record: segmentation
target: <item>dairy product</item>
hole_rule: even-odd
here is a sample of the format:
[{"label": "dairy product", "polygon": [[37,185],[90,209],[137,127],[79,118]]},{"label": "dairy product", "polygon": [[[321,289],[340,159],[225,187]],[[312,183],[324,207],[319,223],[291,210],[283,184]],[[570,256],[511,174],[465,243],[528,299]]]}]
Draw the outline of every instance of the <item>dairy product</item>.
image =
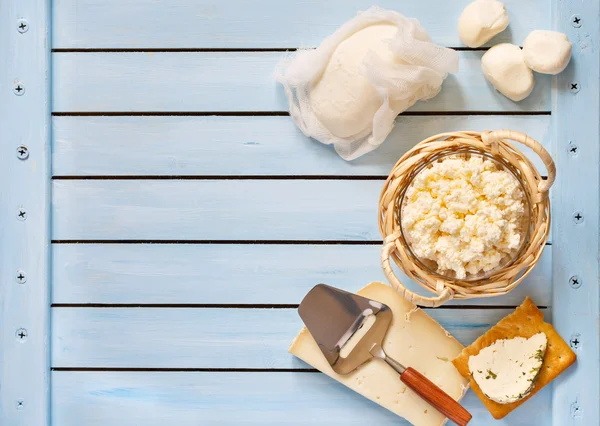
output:
[{"label": "dairy product", "polygon": [[[472,344],[465,348],[459,356],[451,361],[463,377],[470,379],[471,388],[495,419],[502,419],[523,404],[550,383],[572,365],[576,360],[576,355],[569,345],[554,328],[551,324],[545,322],[543,313],[528,296],[523,303],[513,312],[504,318],[478,338]],[[478,383],[474,378],[469,367],[469,360],[497,341],[518,338],[528,338],[539,334],[544,333],[547,339],[546,351],[543,357],[543,365],[528,395],[512,403],[499,403],[484,395]],[[511,353],[509,357],[514,359],[515,354]]]},{"label": "dairy product", "polygon": [[519,337],[498,340],[489,346],[483,349],[476,355],[469,357],[468,366],[472,376],[486,397],[501,404],[511,403],[522,399],[528,395],[533,387],[542,367],[547,346],[547,336],[542,331],[529,338]]},{"label": "dairy product", "polygon": [[459,19],[458,26],[458,31],[461,41],[466,45],[473,48],[480,47],[499,33],[505,30],[509,24],[509,17],[504,5],[502,2],[495,0],[475,0],[464,9]]},{"label": "dairy product", "polygon": [[473,274],[491,270],[498,266],[502,260],[520,247],[523,230],[522,219],[525,212],[525,196],[517,180],[510,172],[498,169],[496,164],[489,159],[474,155],[469,160],[453,156],[444,158],[419,172],[405,193],[401,214],[401,224],[404,235],[414,254],[419,258],[435,261],[439,272],[454,271],[457,279],[464,279],[468,273]]},{"label": "dairy product", "polygon": [[571,56],[571,49],[572,45],[569,41],[567,35],[559,32],[540,30],[535,30],[530,33],[525,40],[523,46],[524,59],[527,65],[534,71],[541,73],[554,75],[563,71],[569,63]]},{"label": "dairy product", "polygon": [[374,115],[383,103],[383,99],[376,89],[367,79],[364,72],[363,61],[368,52],[372,52],[387,63],[406,64],[398,57],[393,55],[389,48],[389,43],[396,33],[397,29],[396,25],[383,23],[369,26],[357,32],[340,43],[332,55],[322,75],[312,85],[310,95],[310,105],[314,113],[323,125],[334,135],[338,137],[349,137],[360,133],[372,126]]},{"label": "dairy product", "polygon": [[326,144],[332,144],[339,155],[349,162],[375,149],[382,144],[393,128],[397,116],[420,100],[430,99],[438,94],[447,75],[458,71],[458,55],[456,51],[434,44],[425,30],[416,19],[406,17],[397,12],[373,6],[367,10],[359,13],[323,40],[316,49],[299,49],[292,55],[287,54],[277,66],[275,77],[282,85],[289,102],[290,117],[304,134]]},{"label": "dairy product", "polygon": [[525,62],[523,52],[518,46],[507,43],[503,43],[495,46],[488,50],[482,57],[482,70],[486,78],[494,87],[498,91],[508,98],[514,101],[521,101],[530,95],[534,87],[535,83],[534,77],[532,72]]},{"label": "dairy product", "polygon": [[[383,342],[383,347],[387,354],[405,366],[414,368],[436,384],[449,395],[459,401],[467,388],[468,379],[463,378],[450,361],[462,351],[463,346],[426,313],[402,297],[391,286],[375,282],[358,291],[357,294],[386,304],[393,311],[393,320]],[[439,426],[445,423],[444,416],[405,385],[394,370],[383,361],[373,360],[364,364],[350,374],[342,375],[335,373],[307,329],[303,328],[290,347],[289,352],[351,389],[418,426]]]}]

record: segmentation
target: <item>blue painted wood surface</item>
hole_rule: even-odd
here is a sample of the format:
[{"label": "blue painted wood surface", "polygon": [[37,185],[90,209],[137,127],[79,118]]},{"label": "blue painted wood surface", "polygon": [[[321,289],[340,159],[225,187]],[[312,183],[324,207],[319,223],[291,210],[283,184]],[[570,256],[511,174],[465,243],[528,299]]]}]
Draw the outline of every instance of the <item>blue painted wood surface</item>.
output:
[{"label": "blue painted wood surface", "polygon": [[[285,350],[302,327],[302,322],[295,309],[217,308],[86,308],[82,307],[68,308],[53,308],[52,323],[53,344],[52,349],[53,367],[62,368],[82,367],[155,368],[248,369],[306,369],[306,365]],[[426,309],[428,313],[464,345],[468,345],[501,319],[511,313],[513,309],[469,309],[462,311],[451,309]],[[419,335],[410,344],[419,345]]]},{"label": "blue painted wood surface", "polygon": [[[281,54],[257,49],[314,46],[369,1],[247,1],[54,0],[52,26],[53,64],[52,110],[69,116],[53,116],[52,161],[53,203],[51,212],[28,218],[26,238],[13,242],[18,232],[12,210],[22,199],[42,212],[46,209],[47,109],[43,71],[49,44],[39,44],[48,28],[44,24],[18,35],[13,24],[23,12],[42,23],[46,4],[32,0],[11,4],[0,0],[1,48],[10,66],[0,68],[1,182],[22,181],[33,187],[22,195],[4,182],[0,194],[1,273],[5,276],[30,257],[36,260],[23,289],[7,279],[0,280],[0,320],[9,324],[0,335],[0,425],[35,426],[46,424],[48,367],[46,268],[47,221],[52,214],[53,255],[52,334],[52,424],[61,426],[243,424],[330,424],[332,418],[350,424],[405,424],[400,420],[320,374],[303,372],[307,367],[285,352],[300,323],[293,308],[272,305],[295,305],[311,285],[321,280],[353,291],[381,275],[376,224],[376,204],[382,180],[398,157],[420,139],[445,130],[514,128],[541,140],[557,160],[559,180],[552,192],[555,239],[532,274],[511,295],[454,304],[471,306],[430,312],[466,344],[509,311],[498,306],[516,306],[527,293],[546,310],[565,339],[579,333],[578,362],[574,368],[503,421],[495,422],[471,392],[464,400],[477,425],[592,425],[598,422],[598,285],[598,240],[598,4],[555,1],[552,21],[548,0],[506,1],[511,18],[510,29],[493,40],[521,43],[530,30],[558,27],[574,41],[573,63],[558,79],[536,75],[536,88],[530,99],[516,104],[495,93],[481,75],[479,59],[484,52],[461,51],[461,73],[446,80],[440,96],[412,108],[413,115],[400,117],[391,137],[380,149],[351,164],[340,160],[330,149],[302,136],[285,116],[251,116],[256,111],[285,111],[288,104],[270,75]],[[383,1],[379,3],[420,19],[435,41],[448,46],[459,46],[454,23],[466,1]],[[13,327],[30,315],[43,333],[28,336],[27,345],[15,346]],[[13,159],[15,137],[39,148],[25,164]],[[138,113],[211,113],[246,112],[247,117],[145,116]],[[17,75],[37,82],[18,100],[8,89]],[[286,240],[288,244],[212,244],[221,240]],[[32,395],[32,404],[18,411],[12,394]],[[574,291],[567,283],[572,274],[581,276],[585,285]],[[13,133],[25,111],[28,118],[25,135]],[[584,213],[585,221],[576,227],[571,216],[575,209]],[[573,13],[580,14],[584,24],[576,29],[569,22]],[[68,115],[69,113],[118,113],[113,117]],[[576,157],[568,153],[569,140],[581,149]],[[208,176],[214,179],[176,180],[181,176]],[[581,84],[576,96],[569,91],[572,80]],[[19,363],[35,363],[23,373]],[[161,52],[135,52],[151,48],[167,49]],[[21,74],[22,58],[31,58]],[[129,371],[143,367],[162,371]],[[108,371],[84,371],[99,366]],[[226,371],[196,371],[215,367]]]},{"label": "blue painted wood surface", "polygon": [[[288,0],[284,2],[273,0],[243,1],[197,0],[177,0],[165,2],[151,2],[147,0],[130,0],[126,2],[115,0],[55,0],[54,8],[53,48],[292,48],[302,46],[315,47],[343,23],[353,17],[357,11],[369,9],[374,3],[383,8],[394,9],[409,17],[417,17],[433,39],[438,43],[449,46],[461,46],[456,29],[456,23],[462,10],[469,0],[440,1],[436,0],[381,0],[375,3],[370,0]],[[489,44],[511,41],[520,44],[531,29],[546,28],[550,19],[549,0],[505,0],[511,21],[509,29],[496,37]]]},{"label": "blue painted wood surface", "polygon": [[[381,248],[379,244],[371,245],[325,245],[303,244],[297,245],[234,244],[55,244],[53,248],[52,304],[150,304],[154,305],[175,304],[222,305],[232,304],[296,305],[315,283],[322,282],[351,291],[356,291],[372,280],[386,281],[379,258]],[[528,294],[538,306],[551,306],[551,274],[552,246],[547,246],[538,264],[529,276],[514,290],[504,297],[450,301],[449,305],[517,306]],[[419,287],[397,270],[402,281],[413,291],[423,291]]]},{"label": "blue painted wood surface", "polygon": [[[0,103],[0,426],[47,426],[49,419],[49,291],[49,232],[50,140],[49,63],[50,55],[49,32],[49,1],[41,0],[0,0]],[[29,157],[22,159],[16,157],[19,146],[27,146]],[[25,32],[19,32],[18,28],[21,24]]]},{"label": "blue painted wood surface", "polygon": [[[210,425],[329,425],[333,422],[357,426],[368,424],[391,426],[407,426],[408,423],[325,376],[313,373],[259,372],[73,372],[57,371],[52,373],[52,389],[53,399],[52,416],[56,424],[63,426],[127,426],[138,425],[151,426],[178,425],[185,426]],[[463,401],[473,416],[472,425],[517,426],[551,426],[551,388],[546,388],[529,401],[527,409],[520,409],[500,421],[493,419],[474,394],[469,392]]]},{"label": "blue painted wood surface", "polygon": [[[52,235],[53,240],[121,240],[255,241],[381,241],[377,220],[379,194],[383,185],[383,179],[365,180],[283,180],[275,178],[270,180],[211,180],[55,180],[53,184]],[[262,223],[266,226],[255,226]]]},{"label": "blue painted wood surface", "polygon": [[193,240],[316,240],[377,241],[381,239],[377,226],[377,209],[379,193],[383,184],[382,180],[355,181],[333,180],[182,180],[122,181],[118,180],[70,180],[53,182],[53,239],[62,240],[108,239]]},{"label": "blue painted wood surface", "polygon": [[[220,112],[225,111],[287,111],[288,103],[284,93],[272,77],[274,71],[283,54],[279,52],[144,52],[124,53],[102,52],[84,52],[80,53],[53,53],[53,111],[60,112],[188,111]],[[517,103],[497,94],[481,73],[480,61],[483,51],[460,51],[460,72],[447,78],[439,95],[428,101],[416,103],[409,111],[549,111],[551,107],[551,79],[546,75],[536,75],[536,85],[531,95],[522,102]]]},{"label": "blue painted wood surface", "polygon": [[[383,145],[376,150],[352,162],[346,162],[334,153],[332,148],[305,137],[288,117],[274,116],[265,117],[183,116],[147,116],[139,117],[117,116],[88,117],[84,116],[58,116],[53,118],[53,176],[185,175],[221,176],[226,175],[269,175],[386,176],[399,158],[415,144],[435,134],[466,129],[477,131],[503,128],[521,130],[539,141],[552,153],[551,115],[519,116],[400,116],[391,134]],[[544,167],[538,156],[526,147],[522,149],[542,172]]]},{"label": "blue painted wood surface", "polygon": [[[553,230],[556,243],[553,253],[553,271],[554,322],[559,333],[569,341],[576,342],[577,363],[574,368],[555,382],[553,400],[553,417],[555,425],[600,425],[600,365],[599,218],[600,214],[599,203],[600,148],[599,128],[600,106],[599,86],[600,82],[600,31],[599,27],[600,5],[598,1],[573,0],[568,2],[560,1],[555,3],[554,18],[557,29],[566,33],[573,44],[573,60],[565,72],[557,76],[556,83],[557,88],[578,88],[578,93],[559,92],[555,99],[556,134],[555,141],[556,162],[560,175],[552,194],[555,207],[553,218]],[[572,220],[576,212],[581,212],[584,221],[577,224]],[[581,287],[573,289],[569,282],[575,275]],[[574,19],[579,19],[579,27],[573,27]],[[578,147],[576,152],[571,151],[574,145]]]}]

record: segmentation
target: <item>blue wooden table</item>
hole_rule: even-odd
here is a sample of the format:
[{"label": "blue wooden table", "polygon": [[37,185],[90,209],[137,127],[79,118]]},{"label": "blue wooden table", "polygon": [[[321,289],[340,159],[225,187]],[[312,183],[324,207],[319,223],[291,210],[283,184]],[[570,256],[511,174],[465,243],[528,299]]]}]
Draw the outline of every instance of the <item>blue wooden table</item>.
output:
[{"label": "blue wooden table", "polygon": [[[506,0],[511,19],[510,29],[493,40],[520,43],[532,29],[555,29],[567,33],[573,44],[573,60],[567,70],[556,78],[538,75],[533,95],[516,104],[494,92],[484,79],[478,62],[486,49],[459,49],[460,73],[447,79],[438,97],[416,105],[400,117],[392,134],[380,149],[350,164],[343,161],[330,149],[301,135],[288,117],[286,99],[271,75],[284,50],[314,45],[372,1],[354,0],[226,0],[0,0],[0,426],[326,425],[405,424],[392,415],[313,370],[287,353],[287,347],[302,325],[294,307],[310,287],[321,281],[353,291],[383,276],[379,263],[380,237],[376,226],[378,193],[392,165],[411,146],[430,135],[453,130],[515,129],[540,140],[557,161],[558,179],[552,190],[552,236],[539,264],[525,282],[506,297],[465,301],[427,311],[464,344],[468,344],[530,295],[578,354],[577,365],[504,420],[495,422],[471,392],[463,400],[478,425],[598,425],[599,377],[598,255],[599,195],[599,5],[597,1]],[[466,0],[381,0],[379,5],[419,19],[437,43],[459,48],[455,26]]]}]

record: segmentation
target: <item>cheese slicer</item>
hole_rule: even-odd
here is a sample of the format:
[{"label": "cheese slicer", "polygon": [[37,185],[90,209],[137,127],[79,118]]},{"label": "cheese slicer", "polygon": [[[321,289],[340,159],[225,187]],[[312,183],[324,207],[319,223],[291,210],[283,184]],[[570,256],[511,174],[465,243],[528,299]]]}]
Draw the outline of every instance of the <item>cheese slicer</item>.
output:
[{"label": "cheese slicer", "polygon": [[393,317],[391,309],[385,304],[354,294],[323,284],[318,284],[304,298],[298,308],[299,314],[307,328],[323,353],[328,362],[336,373],[344,375],[350,373],[364,363],[373,359],[383,360],[399,374],[401,381],[439,411],[460,426],[466,425],[471,419],[471,414],[450,396],[423,375],[410,366],[406,367],[385,354],[382,344]]}]

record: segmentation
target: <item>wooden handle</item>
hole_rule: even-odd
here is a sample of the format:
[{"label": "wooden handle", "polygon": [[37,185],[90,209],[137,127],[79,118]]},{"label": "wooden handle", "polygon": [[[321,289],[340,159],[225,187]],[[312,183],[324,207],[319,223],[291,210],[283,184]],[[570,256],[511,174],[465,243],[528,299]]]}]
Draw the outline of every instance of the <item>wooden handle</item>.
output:
[{"label": "wooden handle", "polygon": [[471,414],[456,401],[436,385],[421,374],[409,366],[400,376],[401,380],[409,387],[448,418],[460,426],[465,426],[472,418]]},{"label": "wooden handle", "polygon": [[384,272],[393,288],[404,298],[417,305],[428,307],[436,307],[440,306],[453,298],[453,292],[445,286],[436,297],[426,297],[415,293],[406,288],[396,276],[394,271],[390,263],[390,256],[392,251],[396,249],[395,241],[388,237],[381,253],[381,261]]},{"label": "wooden handle", "polygon": [[498,140],[506,139],[513,140],[522,144],[523,144],[533,150],[542,160],[547,170],[547,180],[539,182],[538,187],[538,191],[541,193],[547,192],[553,184],[556,177],[556,167],[552,158],[546,149],[539,142],[525,134],[524,133],[510,130],[497,130],[499,131],[487,132],[482,133],[482,140],[487,144],[497,144]]}]

